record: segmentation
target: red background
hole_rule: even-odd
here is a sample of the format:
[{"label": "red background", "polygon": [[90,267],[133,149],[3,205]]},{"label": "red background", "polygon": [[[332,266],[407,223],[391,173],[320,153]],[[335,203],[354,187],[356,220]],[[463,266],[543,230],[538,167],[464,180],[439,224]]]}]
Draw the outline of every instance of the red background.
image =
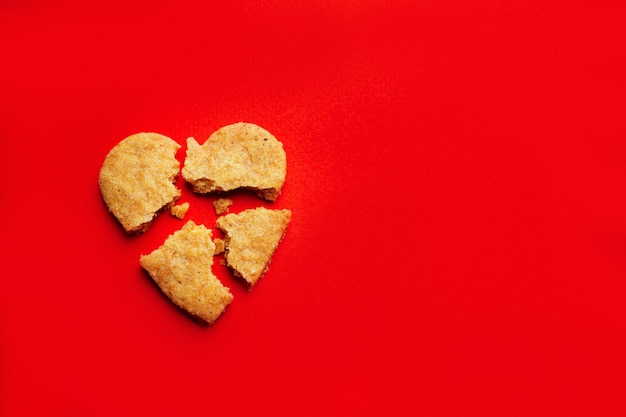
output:
[{"label": "red background", "polygon": [[[2,233],[0,295],[0,416],[263,415],[626,416],[626,247],[625,4],[618,1],[429,1],[295,2],[270,0],[217,5],[150,2],[57,3],[42,1],[3,1],[0,5],[0,221]],[[287,182],[274,205],[238,192],[231,212],[262,205],[293,210],[293,220],[266,276],[250,294],[217,261],[214,270],[236,297],[215,326],[203,328],[165,299],[138,265],[139,254],[150,252],[184,223],[163,213],[144,235],[128,237],[104,207],[97,186],[97,173],[107,152],[124,137],[143,130],[164,133],[183,145],[177,156],[182,162],[188,135],[204,141],[216,128],[241,120],[263,125],[283,142],[288,158]],[[210,197],[195,196],[179,181],[191,209],[187,218],[215,227]]]}]

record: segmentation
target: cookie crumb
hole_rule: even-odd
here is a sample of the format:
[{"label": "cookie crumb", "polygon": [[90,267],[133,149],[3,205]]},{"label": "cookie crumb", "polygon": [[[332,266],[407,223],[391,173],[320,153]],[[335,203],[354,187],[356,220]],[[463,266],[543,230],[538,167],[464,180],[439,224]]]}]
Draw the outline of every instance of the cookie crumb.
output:
[{"label": "cookie crumb", "polygon": [[190,206],[188,202],[185,202],[178,205],[172,206],[172,207],[170,211],[171,215],[177,218],[182,220],[185,216],[188,211]]},{"label": "cookie crumb", "polygon": [[225,243],[223,239],[217,238],[215,240],[214,238],[215,250],[214,255],[218,255],[224,252],[225,248]]},{"label": "cookie crumb", "polygon": [[217,199],[212,202],[214,209],[217,215],[221,215],[228,212],[230,207],[233,203],[232,199],[226,198],[221,198]]}]

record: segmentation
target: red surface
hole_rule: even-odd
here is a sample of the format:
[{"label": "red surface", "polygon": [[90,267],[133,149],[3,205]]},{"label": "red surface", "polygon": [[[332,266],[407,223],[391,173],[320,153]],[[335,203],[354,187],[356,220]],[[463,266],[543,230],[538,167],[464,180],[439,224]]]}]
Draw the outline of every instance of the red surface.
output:
[{"label": "red surface", "polygon": [[[626,130],[624,114],[626,59],[624,2],[478,2],[446,0],[421,2],[233,2],[229,5],[166,5],[162,3],[55,4],[35,1],[4,1],[0,6],[0,224],[2,232],[0,294],[0,416],[392,415],[397,416],[626,416]],[[214,327],[202,327],[173,307],[138,266],[138,255],[151,251],[183,223],[163,213],[143,236],[127,237],[105,209],[97,187],[97,172],[107,152],[122,138],[140,131],[158,131],[183,144],[189,135],[203,141],[220,126],[242,120],[263,125],[283,142],[288,158],[287,182],[277,203],[267,204],[248,194],[238,194],[232,212],[259,205],[293,209],[293,221],[267,275],[250,294],[217,263],[214,269],[236,298]],[[215,227],[210,198],[195,196],[186,187],[181,201],[192,202],[188,218]]]}]

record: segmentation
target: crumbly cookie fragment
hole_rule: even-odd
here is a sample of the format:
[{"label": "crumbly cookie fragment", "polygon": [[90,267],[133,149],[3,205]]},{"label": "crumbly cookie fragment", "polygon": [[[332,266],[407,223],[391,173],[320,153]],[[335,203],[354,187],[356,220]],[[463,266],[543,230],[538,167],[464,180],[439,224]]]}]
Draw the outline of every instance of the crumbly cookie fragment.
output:
[{"label": "crumbly cookie fragment", "polygon": [[215,239],[214,240],[215,246],[215,250],[214,254],[217,255],[218,255],[224,252],[225,248],[225,243],[223,239],[217,238]]},{"label": "crumbly cookie fragment", "polygon": [[254,124],[241,122],[223,127],[214,132],[203,145],[199,145],[194,138],[187,138],[187,152],[182,173],[185,180],[191,184],[194,191],[198,193],[207,193],[215,191],[226,191],[242,188],[255,190],[259,196],[269,201],[275,201],[280,193],[286,177],[286,156],[282,143],[275,138],[270,132]]},{"label": "crumbly cookie fragment", "polygon": [[212,231],[201,225],[197,225],[192,221],[188,221],[184,226],[166,239],[163,245],[148,255],[141,255],[140,260],[141,266],[146,270],[161,289],[174,303],[191,314],[203,320],[208,323],[212,323],[221,315],[233,298],[228,288],[222,285],[212,271],[213,257],[215,249],[215,245],[212,240]]},{"label": "crumbly cookie fragment", "polygon": [[233,203],[234,202],[230,199],[226,198],[221,198],[217,199],[212,202],[214,209],[217,215],[221,215],[228,212],[230,207]]},{"label": "crumbly cookie fragment", "polygon": [[171,207],[170,211],[172,216],[182,220],[185,216],[188,210],[190,205],[189,202],[185,202]]},{"label": "crumbly cookie fragment", "polygon": [[268,268],[274,253],[283,237],[291,218],[291,211],[286,209],[273,210],[260,207],[255,209],[245,210],[238,214],[228,214],[217,219],[217,227],[225,233],[225,259],[228,266],[233,270],[234,274],[243,278],[248,284],[251,290]]},{"label": "crumbly cookie fragment", "polygon": [[158,212],[168,207],[181,196],[181,191],[173,184],[180,170],[180,164],[175,156],[180,145],[168,137],[155,133],[139,133],[130,136],[118,143],[106,156],[99,174],[99,186],[104,201],[109,210],[118,220],[127,232],[138,232],[145,231]]}]

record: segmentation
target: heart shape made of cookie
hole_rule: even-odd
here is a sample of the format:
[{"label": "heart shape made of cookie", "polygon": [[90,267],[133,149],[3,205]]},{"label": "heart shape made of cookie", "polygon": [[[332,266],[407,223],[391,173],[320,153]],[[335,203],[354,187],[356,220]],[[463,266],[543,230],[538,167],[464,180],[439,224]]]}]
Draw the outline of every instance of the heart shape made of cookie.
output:
[{"label": "heart shape made of cookie", "polygon": [[[185,311],[207,323],[213,323],[233,300],[233,296],[212,272],[213,257],[223,250],[226,264],[235,276],[241,277],[250,291],[267,270],[276,249],[282,240],[292,215],[289,209],[269,209],[258,207],[218,217],[216,225],[225,235],[225,240],[212,238],[212,230],[191,220],[167,238],[163,244],[148,255],[141,255],[139,262],[166,296]],[[146,230],[159,214],[169,208],[173,215],[183,219],[190,204],[174,205],[183,192],[174,185],[181,168],[175,154],[181,146],[169,137],[156,133],[138,133],[125,138],[112,148],[104,159],[99,175],[99,186],[104,203],[128,234],[138,234]],[[278,198],[286,177],[286,156],[282,143],[266,130],[252,123],[240,122],[217,129],[202,146],[192,138],[187,138],[187,151],[182,170],[182,176],[195,192],[201,194],[244,189],[249,189],[265,200],[272,202]],[[214,200],[215,211],[219,216],[228,210],[229,199]]]}]

